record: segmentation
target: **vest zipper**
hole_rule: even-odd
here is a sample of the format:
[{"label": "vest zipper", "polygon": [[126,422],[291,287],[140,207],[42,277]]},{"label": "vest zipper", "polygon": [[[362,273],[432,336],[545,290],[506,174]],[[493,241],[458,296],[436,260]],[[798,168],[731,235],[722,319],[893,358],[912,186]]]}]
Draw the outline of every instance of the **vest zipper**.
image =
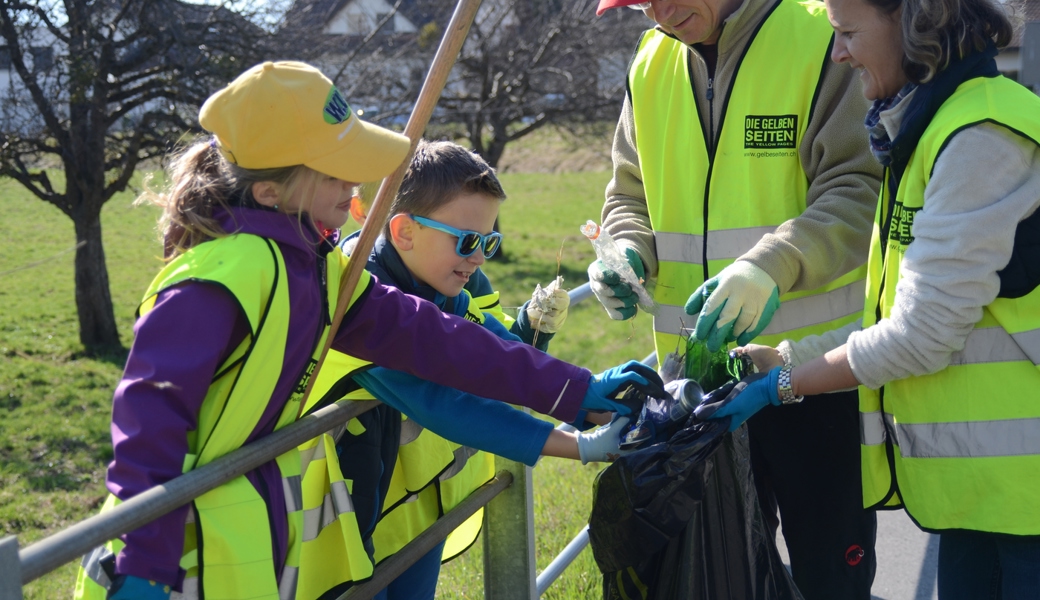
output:
[{"label": "vest zipper", "polygon": [[[331,319],[329,314],[328,288],[326,262],[326,257],[319,255],[316,261],[320,286],[320,291],[322,302],[322,318],[317,327],[315,339],[312,345],[311,358],[305,366],[303,372],[298,380],[306,383],[310,378],[316,376],[313,368],[317,363],[314,357],[314,353],[319,347],[323,333],[331,324]],[[301,397],[301,410],[303,405],[303,400]],[[331,330],[328,335],[332,335]]]},{"label": "vest zipper", "polygon": [[[323,325],[320,329],[324,329],[325,326],[331,326],[332,322],[329,313],[328,288],[326,261],[324,256],[319,256],[317,260],[318,277],[320,282],[322,303]],[[321,334],[319,331],[319,338]]]},{"label": "vest zipper", "polygon": [[[303,411],[306,399],[303,395],[310,378],[316,376],[315,369],[317,365],[317,361],[314,355],[320,344],[322,335],[327,327],[331,326],[331,320],[329,314],[329,306],[327,290],[328,286],[326,267],[326,258],[319,254],[316,263],[322,306],[322,317],[317,326],[310,357],[296,377],[296,386],[293,390],[288,401],[292,402],[294,398],[299,398],[299,406],[297,410],[297,418],[303,417]],[[311,410],[317,409],[320,405],[315,405]],[[329,335],[333,335],[330,330]]]},{"label": "vest zipper", "polygon": [[710,184],[717,142],[715,139],[713,99],[714,99],[713,77],[708,77],[706,95],[709,105],[708,123],[709,127],[708,144],[708,156],[709,160],[708,171],[706,176],[703,209],[703,224],[704,232],[702,244],[702,261],[703,281],[706,282],[709,278],[708,258],[709,202]]}]

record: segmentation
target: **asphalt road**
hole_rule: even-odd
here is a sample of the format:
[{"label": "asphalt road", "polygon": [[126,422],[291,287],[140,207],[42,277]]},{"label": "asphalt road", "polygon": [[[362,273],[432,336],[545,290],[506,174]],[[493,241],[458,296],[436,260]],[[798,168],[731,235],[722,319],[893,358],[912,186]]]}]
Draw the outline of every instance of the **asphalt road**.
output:
[{"label": "asphalt road", "polygon": [[[902,511],[878,511],[878,529],[876,547],[878,566],[872,590],[872,600],[937,600],[936,580],[938,549],[938,536],[925,533],[918,529]],[[778,534],[777,546],[781,556],[787,564],[788,559],[782,536]]]}]

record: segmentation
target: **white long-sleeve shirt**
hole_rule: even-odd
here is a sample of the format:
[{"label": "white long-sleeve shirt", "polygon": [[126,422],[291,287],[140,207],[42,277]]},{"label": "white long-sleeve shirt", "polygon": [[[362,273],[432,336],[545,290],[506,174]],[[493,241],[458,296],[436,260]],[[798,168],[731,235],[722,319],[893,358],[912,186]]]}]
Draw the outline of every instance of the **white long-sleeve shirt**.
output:
[{"label": "white long-sleeve shirt", "polygon": [[[845,343],[850,366],[859,383],[875,389],[893,380],[937,372],[948,366],[953,353],[962,349],[971,330],[982,317],[982,309],[996,298],[1000,285],[997,273],[1009,263],[1017,225],[1040,207],[1040,146],[998,125],[984,123],[956,133],[936,162],[933,174],[925,190],[926,205],[915,216],[913,227],[914,242],[907,247],[890,316],[862,331],[857,323],[821,336],[811,336],[797,343],[781,342],[780,353],[793,364],[801,364]],[[911,95],[882,115],[882,122],[893,138]]]}]

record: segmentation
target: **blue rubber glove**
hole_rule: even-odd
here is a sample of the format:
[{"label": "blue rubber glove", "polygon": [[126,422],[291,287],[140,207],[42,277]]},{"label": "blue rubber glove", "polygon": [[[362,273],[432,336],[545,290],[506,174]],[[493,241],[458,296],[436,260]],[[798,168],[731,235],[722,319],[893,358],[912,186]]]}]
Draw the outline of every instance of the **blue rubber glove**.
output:
[{"label": "blue rubber glove", "polygon": [[735,384],[730,384],[713,393],[712,396],[726,395],[721,401],[712,402],[709,398],[693,412],[701,420],[731,417],[729,432],[734,431],[750,417],[769,404],[778,406],[781,404],[778,393],[778,378],[781,367],[777,367],[766,373],[751,374]]},{"label": "blue rubber glove", "polygon": [[617,398],[633,388],[644,394],[657,398],[669,397],[659,376],[655,370],[637,361],[630,361],[624,364],[614,367],[590,378],[589,386],[580,408],[590,411],[613,412],[623,415],[630,414],[632,410],[623,403],[617,401]]},{"label": "blue rubber glove", "polygon": [[486,312],[483,312],[485,319],[483,326],[498,337],[507,341],[523,343],[523,340],[504,326],[497,318],[490,313]]},{"label": "blue rubber glove", "polygon": [[[591,289],[606,310],[612,320],[626,320],[634,317],[637,311],[638,296],[627,282],[623,281],[618,273],[608,268],[600,259],[589,265],[588,274]],[[633,249],[625,248],[626,259],[640,279],[644,278],[645,270],[641,259]]]},{"label": "blue rubber glove", "polygon": [[171,593],[170,586],[153,581],[130,575],[119,575],[113,581],[107,596],[108,600],[169,600]]},{"label": "blue rubber glove", "polygon": [[685,312],[690,315],[699,315],[696,323],[695,336],[706,343],[709,351],[716,352],[728,343],[735,341],[744,346],[759,335],[768,325],[780,305],[777,285],[770,276],[758,267],[748,261],[736,261],[700,286],[690,297],[685,306]]},{"label": "blue rubber glove", "polygon": [[591,432],[579,434],[577,442],[579,455],[582,465],[591,462],[612,462],[628,451],[622,451],[619,446],[624,429],[631,420],[626,416],[617,416],[609,424],[602,426]]}]

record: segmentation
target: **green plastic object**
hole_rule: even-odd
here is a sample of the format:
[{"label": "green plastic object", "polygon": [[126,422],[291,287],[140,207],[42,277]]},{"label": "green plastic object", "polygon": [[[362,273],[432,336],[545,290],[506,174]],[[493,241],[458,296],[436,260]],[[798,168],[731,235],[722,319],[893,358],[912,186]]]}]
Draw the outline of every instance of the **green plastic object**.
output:
[{"label": "green plastic object", "polygon": [[696,380],[705,391],[712,391],[721,387],[733,379],[741,379],[751,372],[749,361],[724,348],[714,352],[709,351],[706,343],[691,335],[686,341],[685,366],[685,378]]}]

